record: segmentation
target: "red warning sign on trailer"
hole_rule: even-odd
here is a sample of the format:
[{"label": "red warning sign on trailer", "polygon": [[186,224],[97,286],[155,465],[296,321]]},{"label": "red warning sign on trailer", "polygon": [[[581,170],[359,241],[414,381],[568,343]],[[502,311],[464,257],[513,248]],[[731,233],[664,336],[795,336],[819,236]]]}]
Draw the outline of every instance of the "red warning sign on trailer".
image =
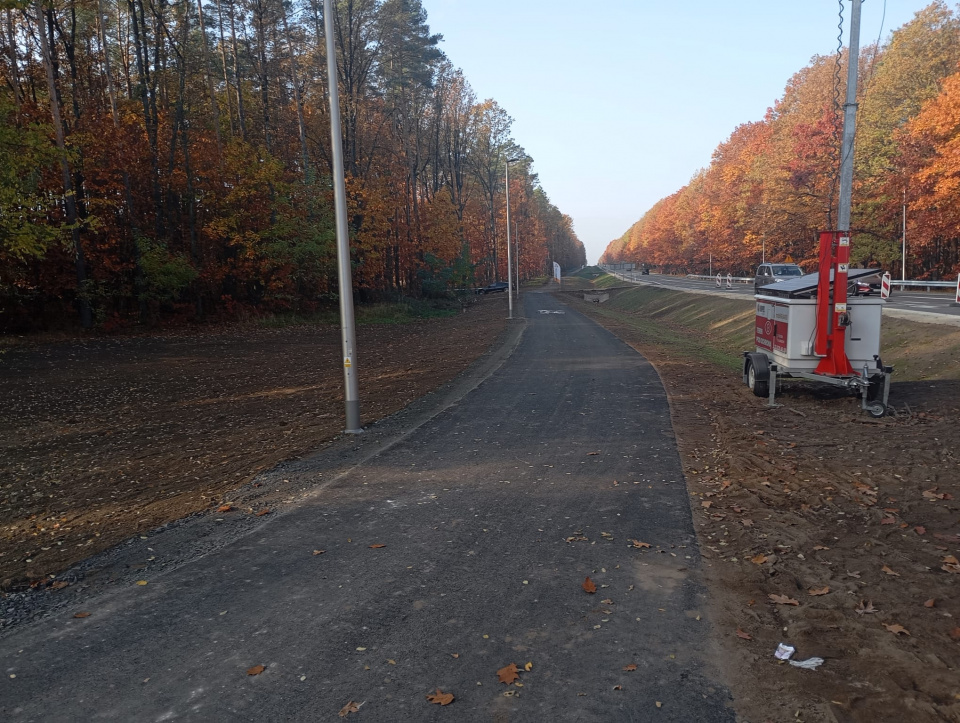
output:
[{"label": "red warning sign on trailer", "polygon": [[767,302],[757,302],[755,333],[755,341],[758,348],[764,349],[774,352],[786,353],[787,349],[788,317],[788,307],[784,304],[779,304]]}]

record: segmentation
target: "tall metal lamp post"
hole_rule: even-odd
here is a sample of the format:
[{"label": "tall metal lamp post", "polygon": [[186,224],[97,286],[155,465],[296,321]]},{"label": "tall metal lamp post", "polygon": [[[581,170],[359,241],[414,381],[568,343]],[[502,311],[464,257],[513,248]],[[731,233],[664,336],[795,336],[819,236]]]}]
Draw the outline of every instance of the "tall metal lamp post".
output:
[{"label": "tall metal lamp post", "polygon": [[906,282],[906,226],[907,216],[906,193],[906,185],[904,185],[903,192],[903,203],[902,207],[903,211],[902,218],[902,271],[901,280]]},{"label": "tall metal lamp post", "polygon": [[508,319],[513,319],[513,289],[512,258],[510,228],[509,176],[509,164],[522,160],[522,158],[507,158],[505,165],[506,210],[506,226],[507,236],[506,240],[507,250],[508,306]]},{"label": "tall metal lamp post", "polygon": [[337,72],[336,52],[334,40],[334,13],[332,0],[324,0],[323,7],[331,124],[331,135],[338,263],[339,300],[341,323],[343,363],[345,390],[345,412],[346,424],[345,433],[352,434],[363,432],[360,422],[359,397],[355,350],[356,346],[346,202]]}]

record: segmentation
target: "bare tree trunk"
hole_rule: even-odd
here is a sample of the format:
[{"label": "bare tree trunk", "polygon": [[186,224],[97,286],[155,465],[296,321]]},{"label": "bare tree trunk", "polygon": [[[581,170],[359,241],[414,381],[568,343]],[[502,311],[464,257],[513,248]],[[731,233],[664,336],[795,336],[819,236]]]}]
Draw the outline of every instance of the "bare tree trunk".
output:
[{"label": "bare tree trunk", "polygon": [[[148,87],[150,79],[145,60],[145,50],[141,33],[141,24],[137,16],[137,3],[133,0],[127,0],[132,22],[135,56],[138,74],[138,84],[150,150],[153,199],[156,213],[155,226],[157,238],[162,237],[164,225],[163,217],[162,196],[159,180],[159,170],[156,116],[151,111],[156,109],[155,102],[151,102],[148,96]],[[139,8],[142,14],[142,3]]]},{"label": "bare tree trunk", "polygon": [[226,54],[226,47],[224,32],[222,8],[221,0],[215,0],[217,9],[219,40],[219,47],[221,56],[224,84],[226,95],[228,115],[230,126],[230,135],[232,139],[236,132],[233,114],[232,103],[230,96],[230,87]]},{"label": "bare tree trunk", "polygon": [[10,66],[10,77],[9,81],[13,92],[15,104],[17,112],[17,122],[19,125],[20,108],[23,96],[20,83],[16,42],[12,18],[13,14],[12,9],[7,9],[5,14],[6,18],[7,47]]},{"label": "bare tree trunk", "polygon": [[217,143],[218,157],[222,162],[222,144],[218,104],[214,89],[213,81],[209,69],[207,38],[203,15],[202,0],[197,0],[197,4],[200,28],[203,69],[210,98]]},{"label": "bare tree trunk", "polygon": [[263,0],[255,0],[254,6],[254,20],[257,38],[257,47],[260,83],[261,106],[265,148],[268,154],[271,150],[270,118],[269,105],[269,81],[266,54],[266,40],[265,17],[266,11]]},{"label": "bare tree trunk", "polygon": [[51,114],[57,146],[60,153],[60,161],[67,221],[70,226],[74,250],[75,266],[78,288],[78,301],[80,321],[83,328],[89,328],[93,326],[92,312],[89,301],[86,297],[86,265],[80,237],[72,176],[65,145],[65,138],[51,55],[51,50],[44,28],[44,14],[39,0],[35,0],[34,6],[43,62],[46,72],[48,91],[51,107]]},{"label": "bare tree trunk", "polygon": [[283,26],[290,58],[293,92],[296,105],[299,129],[304,179],[304,183],[308,185],[312,182],[312,175],[309,164],[304,115],[300,91],[296,61],[288,24],[285,7],[281,7]]},{"label": "bare tree trunk", "polygon": [[245,142],[247,139],[247,134],[243,102],[242,85],[242,80],[239,68],[239,51],[236,33],[235,12],[233,0],[229,0],[230,11],[229,16],[231,31],[231,36],[233,55],[233,64],[234,78],[236,90],[238,114],[238,119],[241,133],[241,137]]}]

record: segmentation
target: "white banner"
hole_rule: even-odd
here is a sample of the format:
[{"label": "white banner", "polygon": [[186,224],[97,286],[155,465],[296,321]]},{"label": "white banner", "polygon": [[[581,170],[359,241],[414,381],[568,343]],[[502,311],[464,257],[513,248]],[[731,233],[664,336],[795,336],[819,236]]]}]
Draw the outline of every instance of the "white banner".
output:
[{"label": "white banner", "polygon": [[553,267],[554,277],[558,284],[561,280],[561,267],[557,262],[553,262]]}]

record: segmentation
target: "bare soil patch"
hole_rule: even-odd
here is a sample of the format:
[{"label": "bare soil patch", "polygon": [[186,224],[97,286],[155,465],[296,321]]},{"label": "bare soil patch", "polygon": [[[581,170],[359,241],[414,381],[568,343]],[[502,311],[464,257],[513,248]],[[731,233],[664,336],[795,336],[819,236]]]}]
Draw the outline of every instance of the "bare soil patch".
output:
[{"label": "bare soil patch", "polygon": [[[960,721],[960,563],[960,380],[894,381],[890,400],[896,414],[875,421],[860,412],[858,400],[810,384],[787,382],[774,410],[752,395],[729,365],[705,360],[715,353],[710,334],[673,325],[672,334],[688,335],[698,344],[670,345],[651,332],[641,310],[609,312],[567,294],[564,300],[591,316],[644,354],[657,368],[668,391],[702,552],[719,650],[717,664],[724,671],[744,721],[890,722]],[[796,646],[795,660],[821,656],[826,662],[815,672],[794,667],[773,658],[779,642]],[[936,372],[935,364],[958,364],[957,359],[932,361],[921,352],[911,357],[918,377]],[[920,338],[936,337],[935,328],[917,324]],[[900,321],[897,344],[910,334]]]},{"label": "bare soil patch", "polygon": [[[277,329],[248,326],[177,334],[19,344],[8,348],[0,359],[0,520],[0,586],[4,589],[61,585],[50,576],[133,535],[220,504],[224,495],[250,481],[257,473],[314,449],[339,435],[343,428],[343,389],[339,327],[327,325],[306,325]],[[454,378],[490,347],[505,328],[506,298],[499,295],[481,297],[461,315],[402,324],[371,324],[358,327],[358,360],[363,424],[368,424],[395,412]],[[248,508],[240,512],[255,514],[264,510]]]}]

